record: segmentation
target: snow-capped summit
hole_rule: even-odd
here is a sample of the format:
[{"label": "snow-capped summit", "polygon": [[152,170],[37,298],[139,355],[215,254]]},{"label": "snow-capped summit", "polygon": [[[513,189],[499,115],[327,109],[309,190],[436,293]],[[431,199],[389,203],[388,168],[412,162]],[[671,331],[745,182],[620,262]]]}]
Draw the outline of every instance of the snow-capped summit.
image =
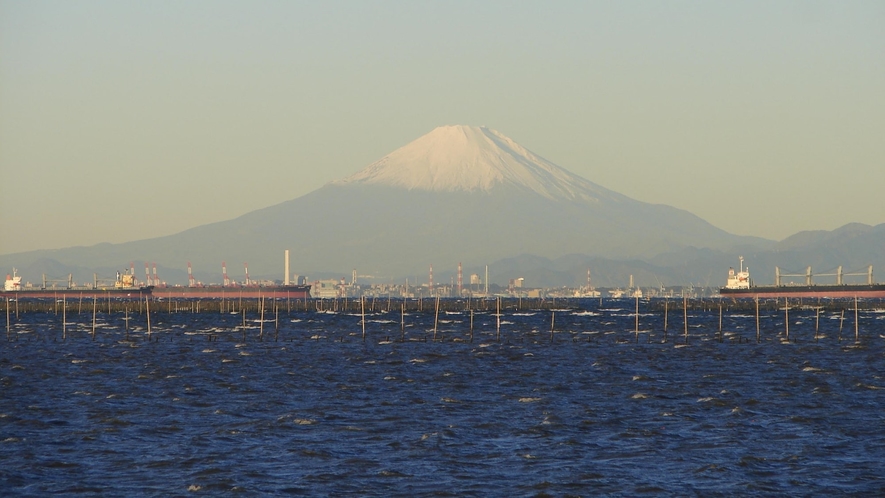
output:
[{"label": "snow-capped summit", "polygon": [[533,191],[547,198],[594,201],[604,198],[623,197],[569,172],[547,160],[533,153],[497,131],[484,127],[457,125],[440,127],[400,148],[352,175],[332,183],[336,185],[360,184],[393,186],[407,189],[449,192],[463,192],[490,191],[498,186],[514,186]]}]

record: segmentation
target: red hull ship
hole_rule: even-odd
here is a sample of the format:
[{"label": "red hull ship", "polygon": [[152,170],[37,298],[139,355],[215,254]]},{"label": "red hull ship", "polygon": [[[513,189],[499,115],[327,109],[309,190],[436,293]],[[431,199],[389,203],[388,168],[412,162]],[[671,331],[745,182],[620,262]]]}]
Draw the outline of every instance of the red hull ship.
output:
[{"label": "red hull ship", "polygon": [[[749,276],[749,269],[743,266],[743,258],[740,258],[740,268],[738,272],[731,268],[726,286],[719,289],[721,297],[742,298],[825,298],[829,299],[850,298],[885,299],[885,284],[879,284],[873,283],[872,266],[864,273],[857,273],[843,274],[840,266],[834,274],[827,274],[827,276],[836,276],[836,284],[813,284],[811,267],[808,267],[805,274],[790,275],[781,273],[780,269],[776,267],[775,286],[755,286]],[[867,284],[843,284],[842,280],[844,275],[861,275],[867,277]],[[780,285],[781,277],[803,277],[807,280],[804,285],[789,284],[785,285]]]}]

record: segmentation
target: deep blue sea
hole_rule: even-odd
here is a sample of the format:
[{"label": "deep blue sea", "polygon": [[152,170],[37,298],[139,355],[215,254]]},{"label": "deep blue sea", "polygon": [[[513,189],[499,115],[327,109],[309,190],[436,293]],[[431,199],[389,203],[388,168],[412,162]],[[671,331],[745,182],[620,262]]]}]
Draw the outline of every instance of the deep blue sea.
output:
[{"label": "deep blue sea", "polygon": [[156,312],[152,317],[152,342],[147,342],[144,315],[132,315],[127,339],[122,314],[100,313],[94,340],[91,313],[67,314],[66,340],[62,340],[62,315],[32,312],[12,318],[9,339],[0,335],[0,493],[4,496],[206,496],[218,494],[324,496],[488,496],[699,495],[704,496],[885,495],[885,310],[861,310],[856,344],[853,313],[846,314],[840,338],[840,313],[822,313],[816,339],[814,310],[790,311],[790,342],[785,341],[784,313],[771,310],[761,316],[762,342],[756,343],[755,315],[726,310],[719,342],[719,311],[689,311],[689,334],[686,342],[681,311],[671,313],[665,342],[662,312],[640,310],[640,335],[636,342],[634,301],[580,301],[581,309],[556,311],[551,341],[551,310],[504,310],[499,331],[494,311],[475,313],[472,343],[469,312],[441,313],[433,342],[434,313],[408,313],[403,343],[400,310],[367,314],[365,341],[359,314],[292,311],[260,324],[253,312],[242,329],[242,314]]}]

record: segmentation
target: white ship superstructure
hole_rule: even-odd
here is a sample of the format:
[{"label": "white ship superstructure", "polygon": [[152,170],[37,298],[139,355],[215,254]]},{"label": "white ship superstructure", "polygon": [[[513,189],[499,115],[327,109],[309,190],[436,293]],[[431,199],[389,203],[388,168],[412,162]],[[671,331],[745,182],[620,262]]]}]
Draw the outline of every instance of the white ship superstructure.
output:
[{"label": "white ship superstructure", "polygon": [[728,289],[749,289],[751,284],[749,273],[749,268],[744,269],[743,263],[744,259],[741,255],[740,260],[740,269],[736,272],[734,268],[729,268],[729,272],[726,287]]}]

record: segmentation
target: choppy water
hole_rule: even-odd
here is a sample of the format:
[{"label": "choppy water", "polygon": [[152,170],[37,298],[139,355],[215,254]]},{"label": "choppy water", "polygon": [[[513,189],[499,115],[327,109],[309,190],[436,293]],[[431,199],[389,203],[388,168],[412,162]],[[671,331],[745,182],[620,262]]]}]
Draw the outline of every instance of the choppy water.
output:
[{"label": "choppy water", "polygon": [[606,302],[601,309],[592,301],[584,311],[557,311],[555,338],[550,343],[550,311],[506,312],[498,341],[494,314],[476,313],[474,342],[469,341],[469,313],[441,314],[437,342],[431,342],[434,315],[408,314],[405,342],[400,342],[400,313],[377,313],[367,317],[367,340],[363,342],[359,315],[296,312],[281,315],[279,333],[266,321],[261,342],[256,317],[249,317],[245,343],[239,315],[177,313],[152,316],[154,342],[145,342],[144,316],[134,316],[127,342],[121,316],[100,315],[95,341],[91,339],[92,315],[70,316],[63,342],[60,315],[35,313],[13,319],[12,342],[0,341],[0,489],[4,495],[247,495],[594,495],[598,494],[811,495],[885,494],[885,313],[861,312],[859,344],[855,344],[853,322],[847,318],[840,342],[838,314],[821,316],[821,337],[815,342],[813,311],[790,314],[791,343],[783,342],[783,316],[762,316],[763,343],[756,344],[754,316],[725,314],[723,343],[717,340],[718,312],[691,312],[688,345],[683,344],[681,316],[670,318],[670,335],[665,343],[659,313],[642,313],[640,341],[635,342],[632,302]]}]

